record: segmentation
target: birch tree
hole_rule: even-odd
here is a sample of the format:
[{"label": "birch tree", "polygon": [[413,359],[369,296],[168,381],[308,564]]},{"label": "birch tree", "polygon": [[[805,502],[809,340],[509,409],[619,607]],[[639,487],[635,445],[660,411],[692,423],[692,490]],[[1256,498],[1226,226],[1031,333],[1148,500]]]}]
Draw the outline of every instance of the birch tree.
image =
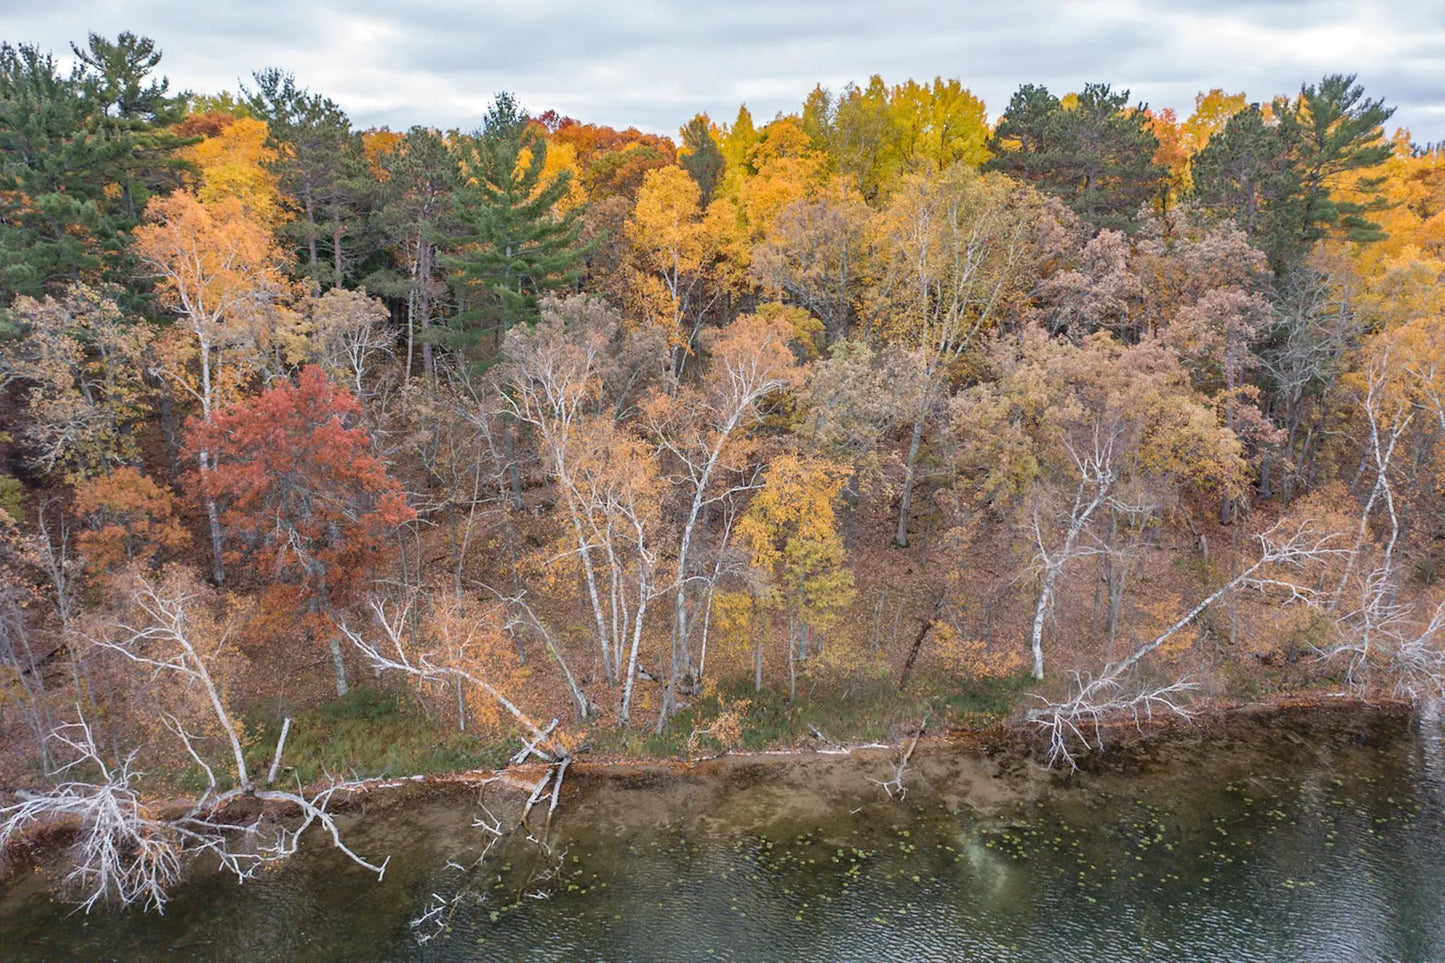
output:
[{"label": "birch tree", "polygon": [[1101,723],[1106,719],[1122,716],[1133,718],[1138,725],[1158,714],[1190,718],[1187,697],[1197,687],[1186,677],[1156,683],[1140,677],[1141,664],[1211,607],[1241,587],[1277,593],[1277,604],[1318,600],[1311,586],[1310,570],[1345,553],[1338,533],[1320,532],[1307,523],[1284,520],[1255,537],[1259,547],[1253,562],[1184,612],[1160,632],[1118,661],[1107,664],[1098,674],[1075,673],[1068,698],[1058,702],[1044,698],[1045,706],[1028,711],[1027,720],[1044,734],[1049,744],[1048,763],[1076,769],[1080,753],[1103,748]]},{"label": "birch tree", "polygon": [[[245,360],[235,352],[246,342],[242,326],[258,304],[272,298],[282,285],[280,266],[284,259],[267,227],[249,214],[239,200],[230,198],[208,207],[186,192],[178,192],[150,204],[147,223],[134,230],[134,252],[158,282],[162,300],[193,339],[199,377],[192,377],[185,359],[162,355],[161,372],[200,406],[202,421],[209,424],[218,408],[229,400],[245,373]],[[214,499],[204,499],[211,541],[213,577],[217,584],[224,584],[221,525]],[[195,453],[201,476],[207,476],[213,467],[213,452],[203,445]]]},{"label": "birch tree", "polygon": [[919,350],[926,385],[911,416],[911,428],[905,459],[894,543],[906,546],[920,450],[926,430],[948,392],[955,366],[983,335],[1008,315],[1025,292],[1038,257],[1040,223],[1048,216],[1041,198],[1030,189],[999,175],[980,175],[968,168],[956,167],[934,178],[920,175],[907,179],[878,218],[878,287],[874,293],[877,324],[888,339]]},{"label": "birch tree", "polygon": [[1044,676],[1043,638],[1066,568],[1077,558],[1109,550],[1096,531],[1100,519],[1113,510],[1132,516],[1154,515],[1187,488],[1238,492],[1246,476],[1238,440],[1193,390],[1176,357],[1151,340],[1128,348],[1101,331],[1079,347],[1034,330],[1016,342],[997,342],[991,360],[997,379],[962,393],[954,404],[954,430],[960,438],[962,468],[980,501],[999,509],[1015,506],[1036,548],[1034,557],[1039,583],[1029,637],[1035,679]]},{"label": "birch tree", "polygon": [[[682,387],[673,395],[658,395],[643,414],[655,443],[665,452],[664,476],[681,499],[681,531],[675,549],[676,588],[674,596],[671,648],[662,716],[669,716],[675,705],[679,683],[693,670],[692,637],[694,623],[705,623],[712,593],[700,590],[696,561],[699,527],[707,513],[753,483],[745,473],[748,431],[757,420],[765,397],[795,386],[802,375],[788,344],[792,331],[778,319],[746,314],[721,331],[711,346],[709,365],[699,385]],[[722,544],[711,547],[720,553]]]},{"label": "birch tree", "polygon": [[[69,857],[73,865],[63,883],[85,911],[107,902],[162,911],[190,861],[203,855],[240,880],[250,879],[267,866],[294,853],[307,830],[317,826],[350,861],[382,878],[387,861],[374,862],[349,848],[328,806],[334,798],[357,788],[355,783],[335,783],[314,793],[261,787],[251,772],[246,759],[243,726],[231,709],[226,664],[232,656],[232,622],[215,614],[220,604],[183,569],[171,569],[158,578],[139,577],[129,589],[127,611],[90,638],[90,644],[119,656],[140,678],[148,678],[158,699],[154,708],[168,752],[191,760],[205,780],[200,796],[162,809],[142,795],[139,746],[115,757],[98,747],[91,724],[84,716],[53,728],[50,742],[66,761],[49,790],[21,793],[18,801],[0,809],[0,847],[35,827],[78,826]],[[263,814],[245,821],[237,817],[232,808],[245,797],[261,801]],[[298,819],[276,821],[272,812],[279,807],[297,812]]]}]

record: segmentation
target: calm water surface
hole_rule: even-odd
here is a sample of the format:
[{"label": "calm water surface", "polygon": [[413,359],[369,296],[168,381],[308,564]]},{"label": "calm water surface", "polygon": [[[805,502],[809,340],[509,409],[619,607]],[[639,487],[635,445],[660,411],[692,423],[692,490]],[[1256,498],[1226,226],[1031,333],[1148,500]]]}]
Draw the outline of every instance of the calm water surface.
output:
[{"label": "calm water surface", "polygon": [[[1108,770],[1062,779],[1015,758],[934,746],[918,750],[902,801],[890,800],[876,782],[892,772],[887,754],[718,761],[684,775],[651,772],[577,778],[553,828],[551,857],[521,839],[494,849],[481,869],[470,866],[487,836],[471,824],[483,805],[500,815],[509,802],[455,789],[375,797],[347,825],[354,849],[393,857],[381,884],[319,845],[244,886],[202,871],[161,917],[116,912],[74,913],[46,895],[43,872],[24,873],[0,893],[0,958],[14,960],[105,959],[970,960],[1445,960],[1445,753],[1438,724],[1395,714],[1339,713],[1271,717],[1214,731],[1198,730],[1108,757]],[[425,928],[411,923],[429,908],[461,895]]]}]

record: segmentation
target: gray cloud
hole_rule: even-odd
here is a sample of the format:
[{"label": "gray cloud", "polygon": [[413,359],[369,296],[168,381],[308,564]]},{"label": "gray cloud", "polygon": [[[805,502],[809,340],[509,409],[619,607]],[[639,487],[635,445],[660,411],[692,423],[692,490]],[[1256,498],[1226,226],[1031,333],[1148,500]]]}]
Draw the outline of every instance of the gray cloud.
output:
[{"label": "gray cloud", "polygon": [[728,121],[744,101],[759,119],[796,109],[815,82],[836,89],[851,80],[957,77],[997,113],[1021,82],[1043,83],[1059,94],[1096,80],[1131,89],[1134,99],[1189,114],[1198,91],[1217,86],[1264,100],[1331,72],[1357,72],[1368,93],[1398,107],[1393,122],[1410,128],[1417,141],[1445,139],[1445,0],[1021,0],[1007,4],[942,4],[903,0],[749,0],[709,5],[649,0],[611,4],[573,0],[467,3],[450,0],[333,2],[128,0],[74,0],[43,4],[28,0],[0,0],[3,39],[34,42],[61,55],[89,29],[109,35],[126,28],[154,37],[166,52],[164,68],[176,86],[206,91],[230,89],[260,66],[277,65],[340,102],[360,125],[473,127],[495,91],[511,89],[533,110],[552,108],[588,121],[672,133],[697,111]]}]

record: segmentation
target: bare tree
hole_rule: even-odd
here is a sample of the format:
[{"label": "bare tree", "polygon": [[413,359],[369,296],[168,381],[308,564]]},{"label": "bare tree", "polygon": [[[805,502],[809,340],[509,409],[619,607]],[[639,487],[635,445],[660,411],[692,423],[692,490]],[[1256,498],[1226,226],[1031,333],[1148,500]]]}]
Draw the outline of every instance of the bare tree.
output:
[{"label": "bare tree", "polygon": [[308,316],[308,335],[305,353],[340,383],[350,383],[352,392],[359,398],[368,398],[367,378],[377,357],[391,356],[395,338],[389,327],[389,315],[384,304],[368,296],[364,289],[352,291],[334,287],[318,298],[310,298],[302,305]]},{"label": "bare tree", "polygon": [[761,283],[785,293],[789,300],[813,313],[823,324],[825,341],[829,346],[846,337],[865,283],[869,251],[868,227],[871,211],[856,190],[840,185],[835,196],[796,200],[781,211],[767,239],[753,250],[752,273]]},{"label": "bare tree", "polygon": [[[589,409],[597,401],[606,353],[620,322],[615,314],[598,303],[576,298],[562,304],[548,302],[541,322],[531,331],[513,330],[507,336],[506,353],[509,361],[504,398],[511,418],[534,429],[540,440],[543,458],[566,510],[573,544],[592,615],[605,676],[609,685],[615,683],[619,655],[613,651],[613,633],[609,631],[604,591],[601,587],[596,547],[592,541],[589,521],[572,457],[577,447],[573,438],[581,429]],[[575,323],[568,325],[564,313]]]},{"label": "bare tree", "polygon": [[1293,272],[1278,302],[1272,348],[1263,353],[1264,372],[1269,391],[1269,413],[1285,434],[1279,458],[1267,458],[1260,468],[1259,488],[1262,498],[1272,495],[1274,475],[1272,461],[1282,462],[1283,493],[1287,501],[1308,485],[1314,459],[1324,440],[1329,398],[1335,389],[1348,352],[1363,331],[1364,321],[1355,311],[1350,298],[1339,293],[1346,286],[1333,284],[1328,276],[1312,268]]},{"label": "bare tree", "polygon": [[44,680],[44,667],[34,644],[34,602],[39,593],[32,574],[38,560],[36,546],[22,536],[8,513],[0,508],[0,679],[4,679],[7,689],[11,676],[24,694],[23,706],[26,719],[36,737],[36,746],[44,769],[49,772],[53,766],[47,735],[52,726],[50,703]]},{"label": "bare tree", "polygon": [[1421,603],[1402,598],[1399,553],[1404,531],[1402,498],[1396,492],[1396,475],[1411,471],[1395,463],[1413,423],[1419,430],[1444,424],[1438,375],[1441,360],[1435,339],[1381,336],[1365,347],[1362,360],[1360,408],[1365,424],[1365,449],[1357,479],[1375,476],[1360,512],[1350,551],[1332,592],[1317,607],[1334,622],[1330,640],[1312,647],[1321,660],[1345,660],[1345,691],[1358,695],[1384,684],[1412,700],[1430,700],[1445,693],[1445,656],[1439,645],[1441,629],[1445,626],[1445,601],[1428,610]]},{"label": "bare tree", "polygon": [[[350,860],[382,878],[387,862],[373,863],[348,847],[328,806],[334,797],[360,788],[356,782],[337,782],[315,793],[255,788],[247,766],[237,725],[227,709],[221,683],[211,672],[229,632],[211,639],[203,591],[186,572],[173,571],[159,581],[138,577],[132,590],[137,620],[116,624],[113,636],[95,638],[91,642],[123,657],[166,689],[197,695],[201,713],[194,714],[167,706],[160,708],[162,725],[206,776],[206,789],[198,799],[167,812],[143,799],[138,788],[137,749],[112,762],[96,746],[91,726],[83,716],[52,731],[50,739],[73,755],[60,772],[74,775],[42,793],[21,793],[19,801],[0,810],[0,848],[34,826],[78,827],[72,853],[74,868],[65,879],[87,911],[105,900],[161,911],[190,858],[205,853],[242,881],[266,865],[295,853],[306,830],[317,825]],[[245,796],[300,815],[291,825],[276,824],[266,812],[245,824],[230,821],[226,813]],[[225,763],[207,758],[203,751],[209,730],[219,730],[229,751]]]},{"label": "bare tree", "polygon": [[1040,513],[1037,507],[1033,514],[1033,529],[1038,550],[1037,559],[1042,569],[1042,578],[1031,629],[1032,674],[1036,680],[1044,678],[1042,641],[1045,622],[1052,610],[1058,581],[1066,564],[1073,559],[1099,550],[1079,542],[1096,512],[1109,501],[1119,474],[1114,465],[1114,449],[1120,433],[1117,426],[1103,426],[1095,423],[1091,449],[1081,453],[1071,445],[1067,448],[1077,471],[1078,478],[1063,539],[1057,548],[1051,549],[1046,545]]},{"label": "bare tree", "polygon": [[702,619],[695,619],[695,539],[705,514],[755,483],[750,477],[731,484],[726,479],[743,468],[736,459],[747,429],[758,419],[761,400],[796,384],[800,374],[787,344],[790,333],[778,321],[747,315],[730,325],[711,346],[712,363],[698,389],[680,389],[674,397],[659,399],[648,414],[652,434],[673,463],[672,481],[687,502],[676,550],[676,591],[674,597],[672,647],[660,723],[675,709],[679,681],[692,670],[691,632],[694,621],[707,622],[712,593],[701,592]]},{"label": "bare tree", "polygon": [[1287,571],[1345,555],[1348,550],[1336,547],[1338,533],[1319,534],[1306,523],[1290,528],[1282,521],[1258,536],[1260,551],[1254,562],[1180,616],[1175,622],[1120,661],[1105,666],[1096,676],[1075,672],[1069,697],[1061,701],[1044,700],[1044,707],[1029,710],[1025,719],[1043,733],[1048,743],[1048,763],[1076,769],[1080,753],[1102,749],[1102,723],[1107,719],[1130,718],[1139,726],[1159,713],[1188,719],[1192,713],[1184,700],[1197,686],[1184,677],[1155,684],[1139,677],[1138,665],[1207,610],[1236,589],[1248,587],[1284,593],[1283,605],[1295,601],[1317,603],[1323,596],[1305,580],[1285,578]]},{"label": "bare tree", "polygon": [[538,782],[523,811],[523,826],[532,808],[551,791],[546,820],[548,828],[559,800],[562,782],[573,757],[569,744],[559,728],[559,720],[555,719],[545,726],[538,723],[506,694],[496,680],[487,678],[470,659],[459,658],[458,654],[416,644],[409,632],[405,604],[388,609],[382,601],[373,598],[370,606],[377,626],[385,639],[385,644],[370,643],[359,633],[343,625],[343,631],[376,671],[398,673],[422,682],[447,682],[459,680],[484,694],[523,730],[522,747],[512,758],[512,764],[518,765],[534,757],[546,766],[544,777]]}]

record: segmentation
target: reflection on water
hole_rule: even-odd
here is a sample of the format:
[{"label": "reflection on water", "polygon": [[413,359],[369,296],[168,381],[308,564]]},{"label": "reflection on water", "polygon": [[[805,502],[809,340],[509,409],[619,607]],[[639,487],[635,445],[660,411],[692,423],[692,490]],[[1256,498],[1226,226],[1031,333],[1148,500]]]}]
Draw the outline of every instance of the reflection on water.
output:
[{"label": "reflection on water", "polygon": [[[1110,759],[1111,770],[1062,780],[1017,761],[934,747],[916,754],[904,801],[890,801],[871,779],[885,778],[891,766],[884,756],[719,762],[700,775],[578,779],[554,830],[554,859],[523,843],[494,851],[483,872],[462,869],[486,838],[471,825],[476,796],[449,790],[427,798],[377,799],[349,827],[360,852],[393,854],[386,880],[379,884],[320,846],[246,886],[203,876],[159,918],[131,913],[66,914],[31,877],[13,883],[0,904],[0,944],[6,959],[109,958],[286,959],[1001,959],[1400,960],[1445,958],[1445,767],[1438,719],[1336,712],[1327,718],[1272,718],[1212,733],[1195,732]],[[408,922],[459,887],[467,895],[445,914],[437,938],[419,945]]]}]

